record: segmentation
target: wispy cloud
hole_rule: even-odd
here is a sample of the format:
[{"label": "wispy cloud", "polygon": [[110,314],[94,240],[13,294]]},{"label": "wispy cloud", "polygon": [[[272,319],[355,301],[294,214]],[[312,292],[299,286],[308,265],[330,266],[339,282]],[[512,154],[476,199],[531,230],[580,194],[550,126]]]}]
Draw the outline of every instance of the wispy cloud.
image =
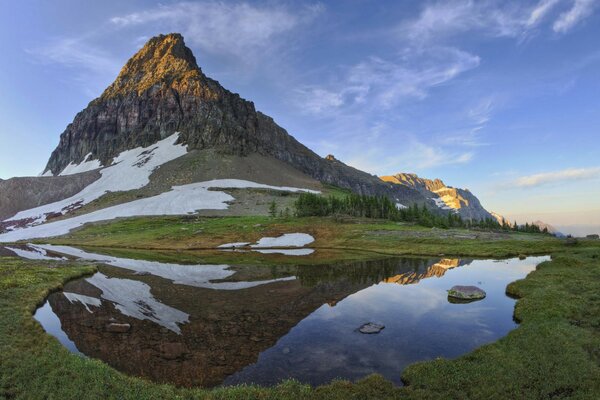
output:
[{"label": "wispy cloud", "polygon": [[326,87],[322,87],[315,85],[303,87],[296,90],[298,106],[309,113],[330,113],[335,109],[366,104],[373,108],[387,110],[394,106],[403,99],[424,99],[432,88],[452,80],[461,74],[478,66],[480,62],[479,57],[458,49],[449,47],[438,47],[425,50],[404,49],[396,59],[385,59],[373,56],[349,68],[341,74],[341,77]]},{"label": "wispy cloud", "polygon": [[556,183],[575,180],[584,180],[600,178],[600,167],[592,167],[590,168],[572,168],[556,171],[536,174],[520,177],[514,183],[516,186],[524,188],[541,186],[545,184]]},{"label": "wispy cloud", "polygon": [[561,14],[557,20],[553,23],[553,29],[555,32],[564,33],[571,29],[577,24],[592,14],[597,4],[597,0],[575,0],[572,8],[569,10]]},{"label": "wispy cloud", "polygon": [[24,50],[38,62],[44,64],[60,64],[73,70],[71,78],[80,83],[87,95],[97,95],[100,90],[115,77],[120,68],[120,61],[110,53],[89,45],[84,38],[59,38],[37,47]]},{"label": "wispy cloud", "polygon": [[[417,18],[402,22],[398,29],[400,36],[410,40],[424,42],[446,40],[455,35],[472,31],[477,31],[492,37],[503,37],[524,38],[535,28],[539,27],[544,21],[554,17],[552,28],[556,33],[565,33],[578,23],[588,17],[593,13],[597,0],[541,0],[534,4],[525,1],[519,2],[508,2],[496,0],[479,1],[467,0],[455,0],[451,1],[442,1],[430,3],[425,6]],[[557,16],[555,12],[560,8],[568,7],[570,4],[571,8]]]},{"label": "wispy cloud", "polygon": [[121,16],[115,16],[110,20],[113,25],[120,28],[147,26],[159,27],[164,30],[182,32],[189,42],[208,52],[235,56],[239,58],[249,59],[256,55],[257,51],[271,49],[281,35],[311,21],[323,11],[324,7],[318,3],[292,10],[282,6],[257,6],[246,3],[228,3],[213,1],[203,1],[199,2],[179,2]]},{"label": "wispy cloud", "polygon": [[526,25],[529,27],[533,27],[539,24],[562,0],[541,0],[534,8],[531,12],[527,21]]}]

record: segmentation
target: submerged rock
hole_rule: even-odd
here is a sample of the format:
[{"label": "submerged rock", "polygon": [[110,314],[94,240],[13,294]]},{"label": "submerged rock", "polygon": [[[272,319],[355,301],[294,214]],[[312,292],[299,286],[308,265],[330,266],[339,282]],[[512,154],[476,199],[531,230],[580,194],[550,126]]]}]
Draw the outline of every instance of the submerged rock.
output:
[{"label": "submerged rock", "polygon": [[378,324],[370,322],[364,324],[359,328],[359,332],[363,333],[364,334],[376,334],[378,333],[386,327],[383,325]]},{"label": "submerged rock", "polygon": [[451,288],[448,292],[448,300],[451,302],[468,302],[473,301],[480,300],[486,297],[486,292],[479,288],[475,286],[466,286],[456,285]]}]

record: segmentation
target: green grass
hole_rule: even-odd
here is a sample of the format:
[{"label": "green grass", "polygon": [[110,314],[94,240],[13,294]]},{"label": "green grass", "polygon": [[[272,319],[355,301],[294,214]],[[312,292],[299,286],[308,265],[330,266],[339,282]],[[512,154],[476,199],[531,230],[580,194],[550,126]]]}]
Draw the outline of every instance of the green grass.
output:
[{"label": "green grass", "polygon": [[438,360],[416,364],[407,368],[401,376],[408,386],[397,388],[379,376],[372,376],[358,383],[341,381],[316,388],[290,381],[273,388],[244,386],[210,390],[177,388],[123,375],[99,361],[79,357],[70,353],[53,338],[47,335],[32,317],[32,313],[50,291],[58,289],[65,281],[93,272],[95,267],[76,263],[68,264],[28,261],[10,258],[0,258],[0,398],[15,399],[153,399],[173,398],[190,399],[210,398],[215,399],[307,399],[312,398],[335,399],[397,398],[404,399],[556,399],[563,398],[600,399],[600,242],[589,241],[554,253],[552,261],[543,263],[525,279],[508,285],[508,293],[519,297],[514,314],[522,325],[502,339],[455,360]]},{"label": "green grass", "polygon": [[220,244],[234,242],[253,242],[265,236],[275,236],[291,232],[304,232],[313,235],[316,240],[309,246],[319,250],[309,260],[315,263],[319,260],[336,261],[340,259],[373,257],[373,252],[382,255],[434,255],[501,258],[526,254],[548,254],[566,248],[566,242],[547,235],[508,232],[500,233],[459,229],[434,229],[394,222],[363,219],[352,219],[340,221],[333,218],[294,218],[284,219],[259,216],[243,217],[139,217],[89,225],[66,236],[40,242],[81,246],[162,250],[199,250],[214,249]]}]

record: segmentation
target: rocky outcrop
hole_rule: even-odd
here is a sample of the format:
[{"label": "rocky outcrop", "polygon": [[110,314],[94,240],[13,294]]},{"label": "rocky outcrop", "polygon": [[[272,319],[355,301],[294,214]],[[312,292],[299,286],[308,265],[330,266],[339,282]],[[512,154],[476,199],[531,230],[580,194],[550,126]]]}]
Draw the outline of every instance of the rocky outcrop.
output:
[{"label": "rocky outcrop", "polygon": [[0,180],[0,221],[15,215],[17,212],[64,199],[69,197],[77,193],[100,177],[99,171],[91,171],[85,173],[69,176],[43,177],[19,177],[6,180]]},{"label": "rocky outcrop", "polygon": [[225,89],[216,81],[205,76],[197,64],[196,59],[179,33],[154,37],[126,63],[116,80],[96,99],[80,112],[61,135],[59,144],[52,154],[45,170],[57,175],[70,163],[80,163],[90,154],[104,165],[121,152],[139,146],[148,146],[175,132],[180,132],[180,142],[187,144],[189,150],[212,148],[224,153],[244,156],[253,153],[270,156],[287,163],[302,172],[322,182],[349,189],[357,193],[375,195],[386,195],[403,204],[422,203],[426,202],[422,195],[411,187],[385,184],[374,176],[348,166],[337,160],[325,160],[297,141],[269,117],[257,111],[252,103]]},{"label": "rocky outcrop", "polygon": [[429,180],[431,179],[421,178],[415,174],[409,173],[399,173],[392,176],[382,176],[381,179],[386,182],[399,186],[411,188],[418,191],[422,195],[433,203],[438,209],[456,212],[464,219],[473,220],[490,219],[494,218],[491,213],[484,209],[477,197],[467,189],[454,188],[446,185],[439,179]]},{"label": "rocky outcrop", "polygon": [[486,297],[486,292],[483,290],[475,286],[470,286],[454,285],[448,292],[448,297],[449,301],[468,302],[480,300]]}]

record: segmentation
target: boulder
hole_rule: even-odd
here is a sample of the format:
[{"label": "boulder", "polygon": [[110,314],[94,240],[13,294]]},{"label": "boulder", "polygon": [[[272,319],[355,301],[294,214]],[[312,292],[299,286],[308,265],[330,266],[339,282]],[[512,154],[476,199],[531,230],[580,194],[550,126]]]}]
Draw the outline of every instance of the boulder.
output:
[{"label": "boulder", "polygon": [[385,328],[385,326],[380,324],[370,322],[364,324],[359,328],[359,332],[365,334],[376,334],[378,333]]},{"label": "boulder", "polygon": [[448,297],[449,301],[456,300],[460,302],[468,301],[467,302],[473,301],[480,300],[486,297],[486,292],[483,290],[475,286],[466,286],[456,285],[451,288],[448,292]]}]

